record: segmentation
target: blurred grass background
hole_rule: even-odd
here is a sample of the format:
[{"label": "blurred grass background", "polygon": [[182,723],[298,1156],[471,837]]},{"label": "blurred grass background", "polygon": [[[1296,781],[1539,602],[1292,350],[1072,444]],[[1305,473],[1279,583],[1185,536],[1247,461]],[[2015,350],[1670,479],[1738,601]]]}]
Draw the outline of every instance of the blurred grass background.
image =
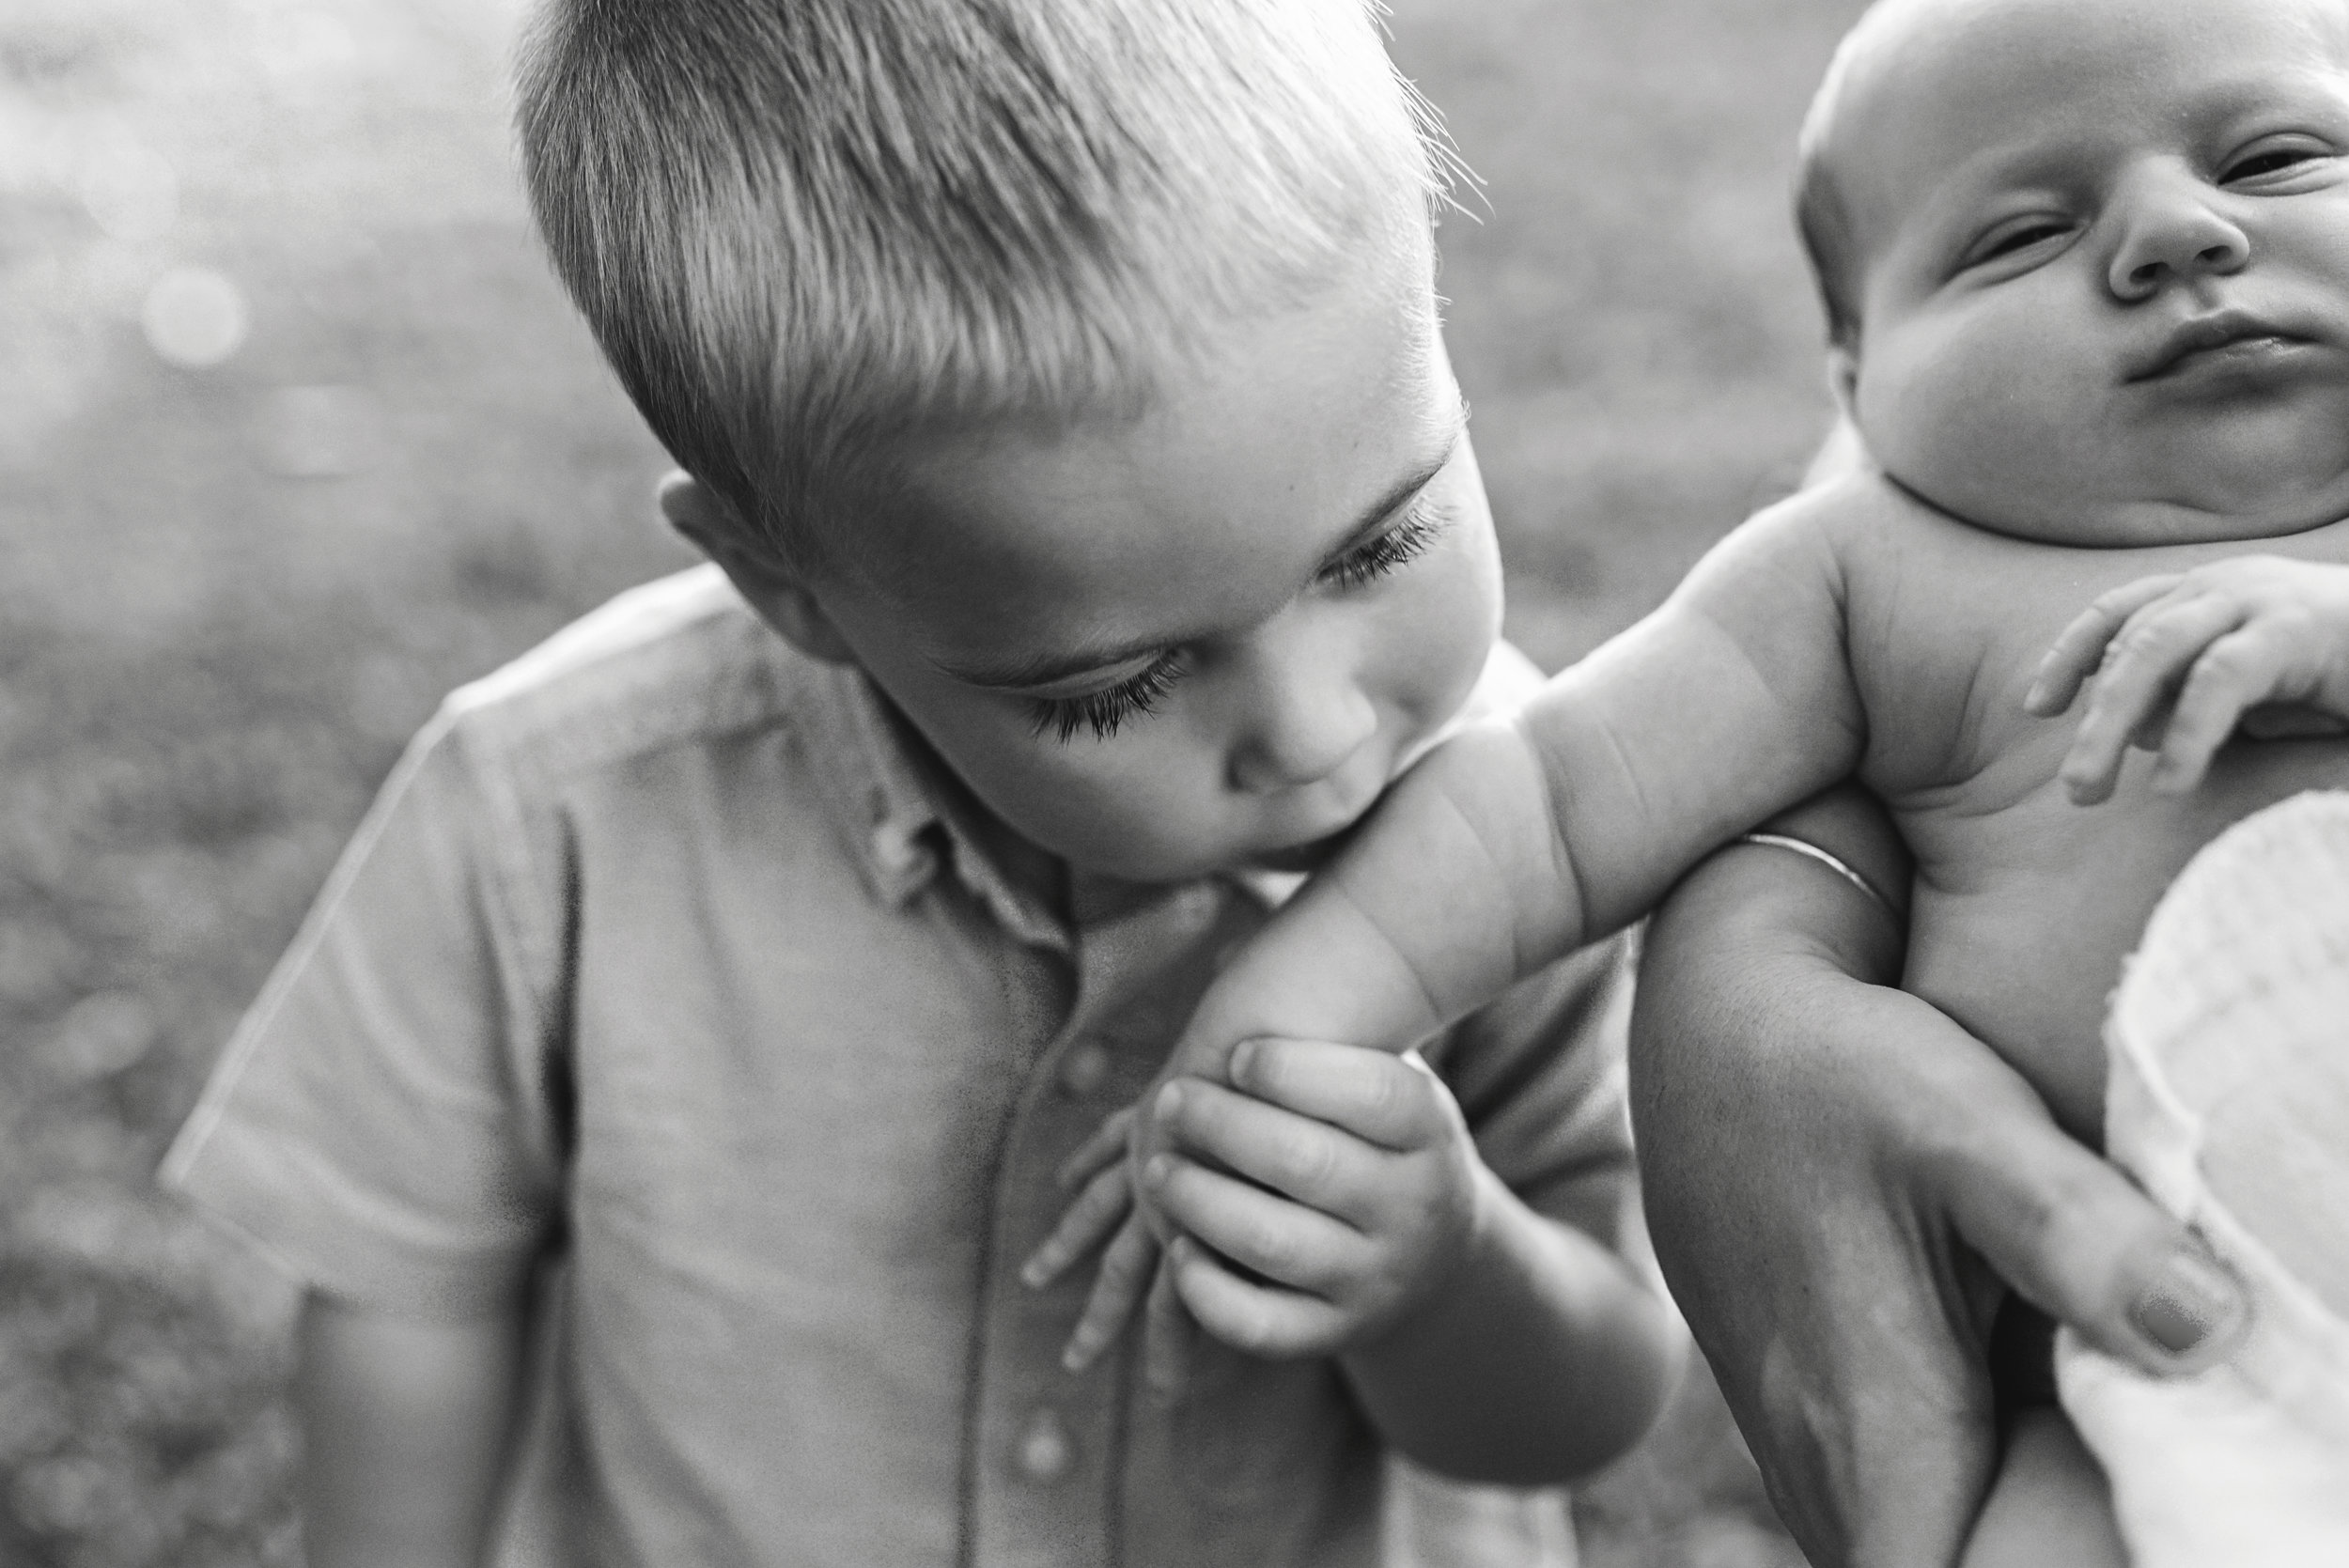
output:
[{"label": "blurred grass background", "polygon": [[[618,588],[687,561],[651,521],[649,488],[662,466],[546,275],[526,228],[509,156],[502,82],[519,0],[0,0],[0,1566],[107,1568],[299,1561],[286,1478],[296,1441],[282,1401],[288,1292],[266,1269],[150,1193],[148,1173],[225,1038],[401,743],[446,689],[505,660]],[[1396,0],[1395,54],[1442,108],[1487,194],[1443,229],[1452,339],[1511,564],[1511,632],[1547,665],[1569,660],[1653,603],[1721,529],[1789,487],[1827,420],[1814,315],[1785,213],[1790,144],[1804,99],[1858,0]],[[1699,1378],[1657,1439],[1579,1499],[1587,1562],[1648,1568],[1753,1568],[1794,1561],[1716,1399]]]}]

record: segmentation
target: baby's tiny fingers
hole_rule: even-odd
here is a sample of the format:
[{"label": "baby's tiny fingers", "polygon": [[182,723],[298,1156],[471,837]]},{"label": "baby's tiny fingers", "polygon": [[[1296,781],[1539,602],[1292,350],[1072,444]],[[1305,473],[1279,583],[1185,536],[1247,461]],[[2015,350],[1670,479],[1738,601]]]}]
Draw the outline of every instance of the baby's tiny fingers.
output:
[{"label": "baby's tiny fingers", "polygon": [[2062,768],[2062,776],[2076,802],[2091,805],[2110,796],[2127,749],[2136,737],[2166,737],[2170,713],[2187,673],[2214,642],[2241,627],[2245,613],[2239,602],[2226,596],[2197,596],[2150,607],[2134,616],[2110,644],[2105,664],[2096,678],[2073,747]]},{"label": "baby's tiny fingers", "polygon": [[1155,1237],[1138,1216],[1129,1214],[1106,1251],[1090,1296],[1063,1353],[1063,1367],[1076,1374],[1090,1366],[1117,1337],[1131,1317],[1159,1250]]},{"label": "baby's tiny fingers", "polygon": [[2042,660],[2024,701],[2027,711],[2046,718],[2063,712],[2104,660],[2107,648],[2131,616],[2175,587],[2182,579],[2177,573],[2139,580],[2101,596],[2061,631]]},{"label": "baby's tiny fingers", "polygon": [[1132,1197],[1129,1174],[1122,1161],[1098,1172],[1061,1217],[1053,1230],[1022,1265],[1019,1277],[1032,1290],[1048,1285],[1079,1259],[1108,1238],[1131,1208]]},{"label": "baby's tiny fingers", "polygon": [[2269,698],[2292,695],[2284,688],[2284,676],[2295,653],[2288,635],[2273,630],[2272,624],[2257,623],[2211,644],[2187,675],[2157,758],[2153,780],[2155,788],[2168,793],[2186,793],[2200,784],[2215,753],[2233,734],[2248,711]]},{"label": "baby's tiny fingers", "polygon": [[1094,1177],[1103,1168],[1125,1158],[1137,1109],[1129,1104],[1112,1114],[1055,1170],[1055,1183],[1066,1190]]}]

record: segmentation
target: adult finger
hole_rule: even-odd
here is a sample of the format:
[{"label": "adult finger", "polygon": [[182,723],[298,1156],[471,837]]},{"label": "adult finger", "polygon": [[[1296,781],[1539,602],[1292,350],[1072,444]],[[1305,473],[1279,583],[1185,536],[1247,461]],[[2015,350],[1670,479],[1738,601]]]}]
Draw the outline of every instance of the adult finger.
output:
[{"label": "adult finger", "polygon": [[1057,1221],[1053,1230],[1020,1266],[1021,1282],[1033,1289],[1044,1287],[1112,1234],[1130,1211],[1132,1200],[1129,1172],[1123,1160],[1097,1172]]},{"label": "adult finger", "polygon": [[1130,1131],[1138,1110],[1128,1105],[1112,1113],[1055,1170],[1055,1183],[1065,1189],[1080,1186],[1107,1165],[1123,1160],[1128,1153]]},{"label": "adult finger", "polygon": [[1334,1346],[1344,1332],[1345,1321],[1338,1310],[1318,1297],[1242,1280],[1187,1235],[1170,1244],[1169,1264],[1175,1291],[1203,1329],[1231,1346],[1252,1355],[1283,1358],[1322,1353]]},{"label": "adult finger", "polygon": [[1197,1079],[1182,1079],[1168,1086],[1154,1106],[1155,1116],[1171,1144],[1294,1200],[1364,1226],[1375,1217],[1381,1191],[1377,1165],[1386,1157],[1374,1146],[1333,1126],[1245,1094]]},{"label": "adult finger", "polygon": [[1084,1371],[1112,1344],[1131,1318],[1159,1250],[1155,1237],[1137,1213],[1129,1213],[1104,1254],[1099,1275],[1062,1356],[1064,1368],[1072,1373]]},{"label": "adult finger", "polygon": [[1227,1069],[1232,1082],[1250,1094],[1304,1115],[1340,1126],[1369,1141],[1401,1152],[1419,1148],[1439,1139],[1448,1131],[1446,1094],[1434,1076],[1397,1054],[1341,1043],[1294,1039],[1259,1038],[1242,1041],[1234,1051]]},{"label": "adult finger", "polygon": [[2131,616],[2172,589],[2181,580],[2180,573],[2143,579],[2102,595],[2061,632],[2042,660],[2024,701],[2027,711],[2049,718],[2067,709],[2081,686],[2097,672],[2110,642]]},{"label": "adult finger", "polygon": [[1163,1153],[1154,1157],[1144,1175],[1163,1211],[1185,1233],[1224,1257],[1277,1283],[1304,1291],[1326,1292],[1346,1276],[1365,1246],[1361,1234],[1340,1220],[1226,1174]]},{"label": "adult finger", "polygon": [[2159,1208],[2113,1167],[2067,1137],[2043,1113],[1985,1118],[1981,1136],[1942,1168],[1942,1198],[1956,1232],[2021,1295],[2098,1347],[2156,1376],[2196,1372],[2229,1353],[2248,1322],[2248,1307],[2239,1283],[2184,1225]]}]

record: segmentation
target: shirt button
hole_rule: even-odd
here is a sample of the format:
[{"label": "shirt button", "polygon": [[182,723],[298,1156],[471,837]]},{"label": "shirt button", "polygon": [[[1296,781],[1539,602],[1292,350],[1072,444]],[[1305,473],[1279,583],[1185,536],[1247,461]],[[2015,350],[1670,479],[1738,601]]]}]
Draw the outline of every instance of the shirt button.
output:
[{"label": "shirt button", "polygon": [[1100,1087],[1108,1076],[1111,1064],[1108,1052],[1099,1045],[1089,1041],[1078,1045],[1065,1054],[1059,1069],[1059,1084],[1067,1094],[1078,1097],[1089,1096]]},{"label": "shirt button", "polygon": [[1031,1418],[1018,1443],[1017,1463],[1021,1474],[1041,1484],[1057,1481],[1067,1473],[1075,1459],[1074,1446],[1057,1413],[1049,1407],[1038,1409]]}]

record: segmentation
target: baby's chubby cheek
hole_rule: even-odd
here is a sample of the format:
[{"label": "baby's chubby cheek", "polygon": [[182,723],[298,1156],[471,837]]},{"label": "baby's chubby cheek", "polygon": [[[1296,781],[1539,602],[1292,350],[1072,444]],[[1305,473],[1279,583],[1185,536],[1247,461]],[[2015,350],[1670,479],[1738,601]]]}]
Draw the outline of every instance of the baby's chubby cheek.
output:
[{"label": "baby's chubby cheek", "polygon": [[1893,480],[1944,510],[1976,523],[2027,537],[2057,537],[2074,526],[2108,447],[2092,436],[2105,396],[2089,384],[2067,384],[2042,355],[1985,353],[1963,341],[1888,341],[1859,365],[1854,397],[1856,418],[1871,456]]}]

